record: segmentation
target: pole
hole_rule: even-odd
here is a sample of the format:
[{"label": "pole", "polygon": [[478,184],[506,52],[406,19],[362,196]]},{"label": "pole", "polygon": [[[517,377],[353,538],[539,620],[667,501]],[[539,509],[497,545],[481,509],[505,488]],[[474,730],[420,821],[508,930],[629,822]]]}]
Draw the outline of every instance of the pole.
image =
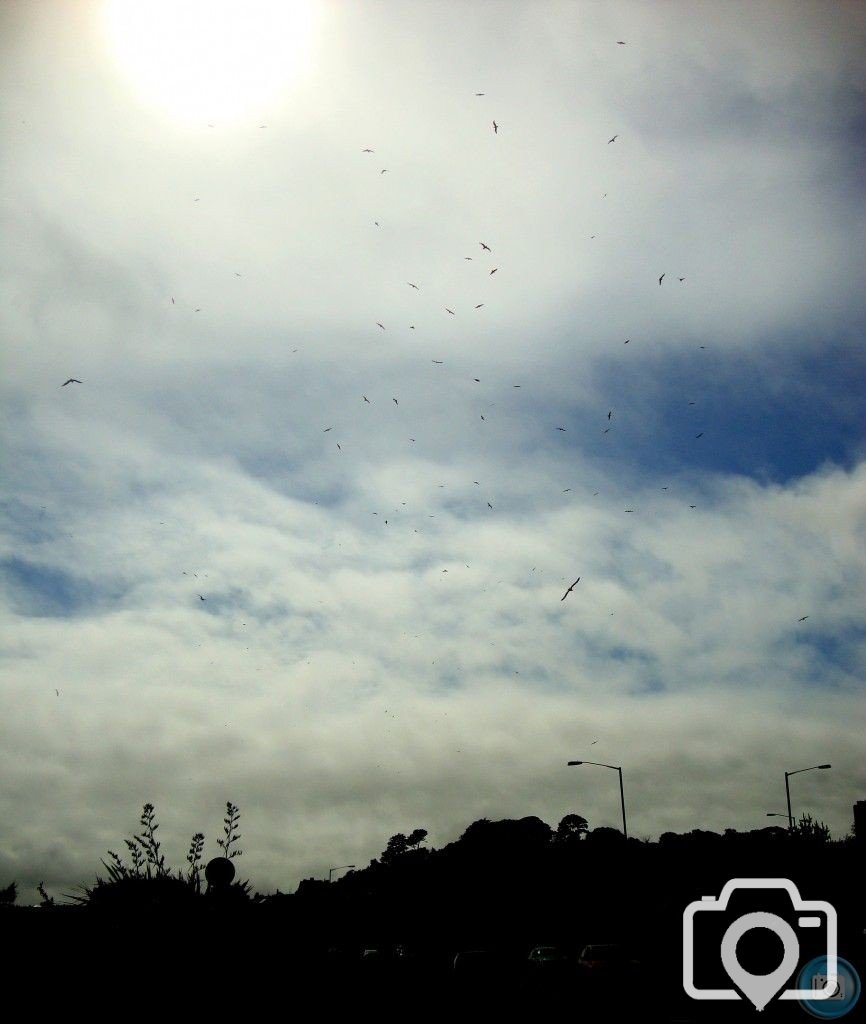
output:
[{"label": "pole", "polygon": [[624,793],[622,773],[622,768],[618,767],[620,789],[623,829],[624,836],[627,841],[628,838],[626,819],[626,815],[624,797]]},{"label": "pole", "polygon": [[791,804],[789,781],[789,774],[786,770],[785,775],[785,780],[787,804],[787,808],[789,825],[789,831],[793,832],[794,825]]}]

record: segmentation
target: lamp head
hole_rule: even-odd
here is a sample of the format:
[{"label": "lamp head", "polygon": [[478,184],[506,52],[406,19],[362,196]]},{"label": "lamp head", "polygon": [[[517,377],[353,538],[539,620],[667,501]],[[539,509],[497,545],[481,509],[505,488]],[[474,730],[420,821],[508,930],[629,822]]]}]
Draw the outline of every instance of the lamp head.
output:
[{"label": "lamp head", "polygon": [[832,766],[829,764],[823,764],[818,766],[819,769],[830,769]]},{"label": "lamp head", "polygon": [[581,761],[569,761],[567,766],[578,766],[583,764],[583,762]]}]

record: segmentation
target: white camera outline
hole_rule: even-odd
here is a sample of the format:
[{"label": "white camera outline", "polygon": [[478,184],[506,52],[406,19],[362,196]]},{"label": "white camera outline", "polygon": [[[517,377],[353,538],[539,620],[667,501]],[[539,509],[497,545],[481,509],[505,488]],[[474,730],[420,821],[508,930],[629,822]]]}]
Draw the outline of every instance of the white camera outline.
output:
[{"label": "white camera outline", "polygon": [[697,989],[694,984],[694,959],[693,918],[698,911],[725,911],[731,896],[736,889],[785,889],[790,896],[794,912],[809,911],[824,911],[827,922],[826,981],[824,989],[787,989],[777,997],[781,1000],[817,1001],[829,999],[835,991],[838,979],[837,968],[837,920],[835,908],[827,902],[818,900],[810,901],[802,900],[795,884],[788,879],[736,878],[725,883],[717,899],[713,897],[704,897],[689,904],[683,912],[683,986],[686,993],[695,1000],[741,1000],[740,994],[735,989]]}]

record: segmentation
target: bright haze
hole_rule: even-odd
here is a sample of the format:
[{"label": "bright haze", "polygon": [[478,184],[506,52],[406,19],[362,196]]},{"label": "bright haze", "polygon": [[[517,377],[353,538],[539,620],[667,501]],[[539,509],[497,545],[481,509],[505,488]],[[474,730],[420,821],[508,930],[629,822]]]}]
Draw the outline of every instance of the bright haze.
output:
[{"label": "bright haze", "polygon": [[122,850],[145,801],[154,802],[169,863],[180,867],[191,832],[204,830],[212,857],[226,799],[240,805],[244,875],[263,893],[378,855],[390,834],[423,826],[440,847],[478,818],[584,815],[592,826],[620,826],[617,776],[601,767],[565,767],[574,758],[622,766],[630,834],[760,828],[785,809],[784,772],[831,762],[791,780],[793,807],[847,834],[853,801],[866,797],[864,673],[866,666],[866,421],[863,293],[866,12],[860,4],[720,3],[70,3],[11,0],[0,7],[2,123],[3,553],[4,649],[0,682],[0,886],[16,879],[27,903],[41,879],[54,894],[92,880],[107,849]]}]

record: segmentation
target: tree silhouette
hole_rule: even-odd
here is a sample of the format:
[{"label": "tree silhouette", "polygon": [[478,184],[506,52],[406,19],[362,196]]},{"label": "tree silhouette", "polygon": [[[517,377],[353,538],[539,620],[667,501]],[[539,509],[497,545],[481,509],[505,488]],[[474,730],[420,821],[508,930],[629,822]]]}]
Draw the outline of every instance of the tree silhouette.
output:
[{"label": "tree silhouette", "polygon": [[588,821],[583,817],[574,813],[570,813],[562,818],[558,824],[554,838],[555,842],[562,844],[569,844],[581,840],[588,832]]}]

